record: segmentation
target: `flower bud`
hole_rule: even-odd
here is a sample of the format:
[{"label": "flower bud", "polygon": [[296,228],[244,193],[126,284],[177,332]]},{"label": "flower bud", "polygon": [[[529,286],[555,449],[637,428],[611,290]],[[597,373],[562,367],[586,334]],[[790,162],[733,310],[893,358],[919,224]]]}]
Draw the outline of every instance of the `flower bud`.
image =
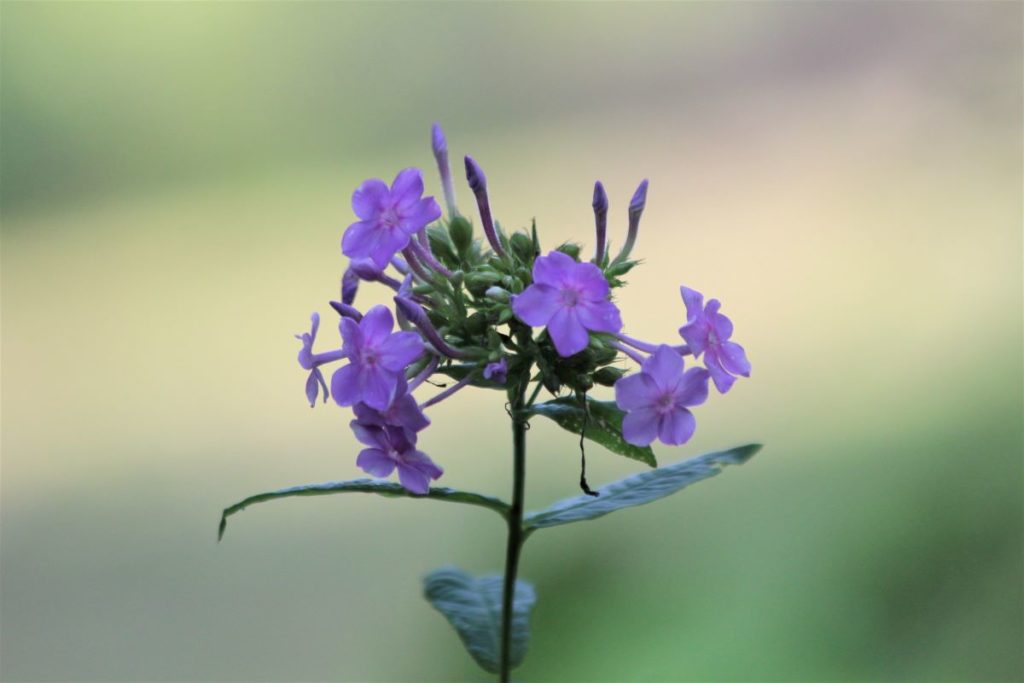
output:
[{"label": "flower bud", "polygon": [[341,283],[341,302],[348,305],[353,304],[357,293],[360,278],[351,266],[344,272]]},{"label": "flower bud", "polygon": [[461,216],[456,216],[449,222],[449,235],[459,255],[465,258],[471,248],[473,239],[473,231],[472,224],[465,218]]},{"label": "flower bud", "polygon": [[468,183],[476,198],[483,228],[488,241],[495,253],[501,257],[505,257],[506,253],[499,240],[494,224],[488,198],[486,177],[481,167],[468,154],[465,158],[465,165]]},{"label": "flower bud", "polygon": [[535,256],[533,240],[527,234],[520,232],[513,234],[510,240],[510,245],[514,254],[523,262],[530,263]]},{"label": "flower bud", "polygon": [[595,223],[596,241],[594,262],[599,265],[603,262],[606,242],[608,200],[603,185],[599,180],[595,184],[592,204],[595,217]]},{"label": "flower bud", "polygon": [[510,298],[510,293],[506,290],[500,287],[492,286],[485,291],[485,297],[494,301],[501,302],[508,302]]},{"label": "flower bud", "polygon": [[448,159],[448,146],[443,131],[438,123],[434,123],[432,127],[432,146],[441,181],[449,217],[458,215],[455,199],[454,189]]},{"label": "flower bud", "polygon": [[619,254],[616,258],[616,262],[624,260],[628,257],[632,250],[636,240],[641,216],[645,208],[648,185],[648,180],[644,179],[639,185],[630,202],[628,213],[629,219],[629,226],[626,240]]},{"label": "flower bud", "polygon": [[619,368],[611,367],[605,367],[601,368],[594,373],[594,378],[595,382],[604,386],[613,386],[625,373],[625,371]]}]

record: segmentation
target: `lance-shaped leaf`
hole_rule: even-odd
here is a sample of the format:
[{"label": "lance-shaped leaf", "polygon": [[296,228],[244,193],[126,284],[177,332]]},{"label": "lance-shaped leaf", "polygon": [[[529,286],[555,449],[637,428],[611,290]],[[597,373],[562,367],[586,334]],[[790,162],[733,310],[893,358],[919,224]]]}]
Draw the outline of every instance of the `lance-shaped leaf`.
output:
[{"label": "lance-shaped leaf", "polygon": [[545,510],[527,515],[523,525],[527,531],[596,518],[623,508],[645,504],[675,493],[691,484],[718,474],[725,465],[744,463],[762,447],[758,444],[751,444],[732,449],[704,454],[691,459],[628,477],[598,489],[599,497],[580,496],[559,501]]},{"label": "lance-shaped leaf", "polygon": [[227,518],[251,505],[289,497],[331,495],[341,493],[371,493],[387,497],[425,498],[480,506],[496,511],[505,519],[510,506],[499,499],[470,492],[466,492],[444,487],[432,487],[426,495],[413,494],[397,483],[367,479],[354,480],[305,485],[286,488],[251,496],[225,509],[222,514],[218,531],[218,541],[222,538],[226,529]]},{"label": "lance-shaped leaf", "polygon": [[[481,667],[491,673],[498,673],[500,668],[503,576],[493,575],[476,578],[455,567],[445,567],[430,573],[424,580],[424,593],[426,598],[454,627],[467,650]],[[529,639],[529,614],[536,601],[535,591],[529,583],[517,579],[512,612],[510,662],[512,667],[518,667],[525,658]]]},{"label": "lance-shaped leaf", "polygon": [[578,435],[586,424],[585,437],[616,453],[639,461],[656,468],[657,463],[651,446],[635,446],[625,441],[622,436],[622,422],[625,414],[613,401],[599,401],[587,398],[589,418],[576,398],[564,397],[535,405],[530,410],[531,414],[541,415],[552,420],[564,429]]}]

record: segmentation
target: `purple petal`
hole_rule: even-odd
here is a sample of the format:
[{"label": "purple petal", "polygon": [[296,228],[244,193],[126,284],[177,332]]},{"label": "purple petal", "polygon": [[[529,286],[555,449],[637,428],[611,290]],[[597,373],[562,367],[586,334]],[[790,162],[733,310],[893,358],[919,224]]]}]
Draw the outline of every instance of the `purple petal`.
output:
[{"label": "purple petal", "polygon": [[533,276],[534,283],[547,285],[557,288],[562,284],[571,280],[575,267],[579,264],[566,254],[558,251],[552,251],[546,256],[539,257],[534,261]]},{"label": "purple petal", "polygon": [[560,308],[555,313],[547,325],[547,329],[558,354],[563,357],[569,357],[581,351],[587,347],[589,340],[587,331],[577,316],[575,308]]},{"label": "purple petal", "polygon": [[439,479],[443,474],[443,469],[435,463],[432,460],[426,453],[418,450],[411,450],[403,453],[402,462],[422,472],[432,479]]},{"label": "purple petal", "polygon": [[427,475],[414,468],[398,462],[398,474],[401,485],[409,491],[416,494],[423,495],[429,493],[429,479]]},{"label": "purple petal", "polygon": [[746,377],[750,376],[751,366],[746,357],[743,347],[733,342],[726,341],[721,344],[719,352],[720,361],[725,370],[735,375],[740,375]]},{"label": "purple petal", "polygon": [[559,296],[557,290],[548,285],[534,284],[526,288],[523,292],[512,299],[512,310],[521,321],[533,327],[546,326],[559,308]]},{"label": "purple petal", "polygon": [[378,304],[369,310],[360,322],[359,327],[363,336],[363,347],[379,348],[391,333],[394,323],[391,311],[385,306]]},{"label": "purple petal", "polygon": [[360,381],[357,365],[350,363],[335,371],[332,376],[330,392],[336,403],[341,406],[352,406],[361,400]]},{"label": "purple petal", "polygon": [[397,174],[391,186],[390,193],[391,198],[395,205],[402,208],[410,207],[413,203],[419,200],[423,193],[424,189],[422,172],[416,168],[405,168]]},{"label": "purple petal", "polygon": [[421,230],[430,223],[441,217],[441,209],[434,197],[428,197],[418,201],[413,207],[411,211],[404,219],[401,224],[401,229],[408,234],[413,234]]},{"label": "purple petal", "polygon": [[687,310],[687,318],[688,322],[692,322],[700,317],[703,312],[703,295],[695,290],[682,286],[680,288],[681,295]]},{"label": "purple petal", "polygon": [[676,405],[691,406],[699,405],[705,402],[708,396],[708,387],[709,375],[708,371],[702,368],[692,368],[684,372],[674,394]]},{"label": "purple petal", "polygon": [[378,247],[380,232],[379,225],[376,220],[364,220],[350,224],[343,234],[341,245],[343,254],[352,259],[358,259],[367,258]]},{"label": "purple petal", "polygon": [[346,317],[339,320],[339,331],[343,340],[342,351],[343,357],[353,358],[357,357],[364,344],[364,340],[363,333],[358,323],[350,318]]},{"label": "purple petal", "polygon": [[387,267],[393,257],[410,243],[410,236],[399,227],[383,229],[378,230],[376,245],[371,250],[369,254],[376,266],[382,270]]},{"label": "purple petal", "polygon": [[357,420],[352,420],[349,424],[357,441],[367,446],[387,451],[391,447],[383,429],[372,425],[366,425]]},{"label": "purple petal", "polygon": [[662,344],[642,365],[643,373],[649,375],[660,389],[670,389],[675,387],[683,370],[684,364],[680,354],[667,345]]},{"label": "purple petal", "polygon": [[386,371],[378,365],[360,367],[359,377],[360,399],[372,408],[382,411],[387,410],[393,400],[397,387],[397,377],[392,373]]},{"label": "purple petal", "polygon": [[593,303],[583,302],[576,307],[577,314],[581,323],[586,329],[597,332],[615,333],[620,331],[623,325],[619,311],[615,305],[609,301],[602,301]]},{"label": "purple petal", "polygon": [[704,319],[698,319],[679,328],[679,334],[686,342],[694,356],[698,356],[704,351],[707,346],[708,340],[708,328]]},{"label": "purple petal", "polygon": [[736,379],[725,370],[721,363],[717,349],[709,348],[704,355],[703,360],[718,391],[723,394],[727,393],[734,383]]},{"label": "purple petal", "polygon": [[714,331],[718,339],[723,341],[728,339],[732,336],[733,330],[733,324],[729,318],[717,312],[720,304],[717,300],[711,300],[708,304],[706,312],[706,317],[710,326]]},{"label": "purple petal", "polygon": [[380,356],[379,361],[382,366],[393,372],[401,372],[423,355],[424,345],[422,339],[419,335],[413,332],[404,331],[395,333],[382,342],[379,347]]},{"label": "purple petal", "polygon": [[679,408],[661,416],[658,427],[658,439],[667,445],[680,445],[689,440],[696,428],[696,422],[692,413],[684,408]]},{"label": "purple petal", "polygon": [[642,446],[649,445],[657,436],[659,424],[659,414],[653,409],[640,409],[628,413],[623,420],[622,434],[625,441],[633,445]]},{"label": "purple petal", "polygon": [[319,384],[316,376],[320,369],[313,369],[308,376],[305,387],[305,393],[311,407],[314,407],[319,393]]},{"label": "purple petal", "polygon": [[600,269],[592,263],[575,263],[571,276],[572,282],[577,283],[587,301],[601,301],[606,299],[610,290],[608,283]]},{"label": "purple petal", "polygon": [[655,402],[658,391],[657,386],[652,379],[643,373],[634,373],[618,380],[615,384],[615,399],[619,408],[625,411],[629,411],[648,407]]},{"label": "purple petal", "polygon": [[425,416],[414,398],[410,395],[405,395],[395,400],[392,410],[398,423],[403,427],[414,432],[418,432],[430,425],[429,419]]},{"label": "purple petal", "polygon": [[374,448],[369,448],[361,451],[356,462],[357,466],[365,472],[375,477],[381,478],[388,477],[394,470],[396,465],[395,461],[388,457],[384,451]]},{"label": "purple petal", "polygon": [[369,179],[361,184],[354,192],[352,198],[352,209],[360,219],[367,220],[375,219],[382,205],[388,198],[388,189],[385,183],[379,179]]}]

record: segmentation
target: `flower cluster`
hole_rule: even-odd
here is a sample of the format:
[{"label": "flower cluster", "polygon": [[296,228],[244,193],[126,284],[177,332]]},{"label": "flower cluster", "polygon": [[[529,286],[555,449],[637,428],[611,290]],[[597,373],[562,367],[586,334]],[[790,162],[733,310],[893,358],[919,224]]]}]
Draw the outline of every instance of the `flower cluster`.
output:
[{"label": "flower cluster", "polygon": [[[340,246],[350,262],[342,277],[340,301],[329,302],[339,317],[340,347],[324,352],[313,352],[321,318],[313,313],[310,332],[300,335],[299,365],[309,372],[305,393],[312,407],[321,395],[353,410],[352,430],[365,447],[357,456],[356,465],[374,477],[387,477],[397,470],[400,483],[411,492],[423,494],[444,471],[417,447],[420,433],[431,423],[423,412],[468,385],[507,391],[511,399],[534,381],[554,395],[572,394],[585,403],[587,392],[597,384],[614,387],[616,404],[623,412],[622,437],[628,443],[643,447],[656,440],[677,446],[692,436],[696,423],[690,408],[706,401],[710,382],[723,394],[731,388],[738,376],[750,376],[750,365],[741,346],[731,341],[732,322],[720,312],[720,303],[684,286],[680,288],[686,315],[679,331],[683,344],[653,344],[626,335],[612,293],[638,262],[631,259],[646,202],[648,182],[642,181],[628,206],[628,228],[620,251],[612,258],[607,237],[608,200],[602,183],[596,183],[592,202],[597,236],[593,259],[582,260],[579,245],[568,243],[543,253],[536,227],[508,234],[493,218],[487,179],[478,162],[465,156],[466,179],[475,201],[484,240],[475,239],[473,223],[457,208],[446,139],[439,126],[433,126],[432,141],[446,207],[446,218],[434,196],[425,196],[422,171],[411,167],[399,172],[390,185],[377,178],[364,181],[351,196],[356,220],[344,232]],[[392,290],[395,312],[380,304],[362,312],[354,304],[361,283],[374,282]],[[451,384],[421,403],[413,394],[435,374]],[[341,361],[327,385],[320,366]],[[631,375],[618,365],[624,355],[640,367]],[[701,359],[704,367],[683,368],[686,355]]]}]

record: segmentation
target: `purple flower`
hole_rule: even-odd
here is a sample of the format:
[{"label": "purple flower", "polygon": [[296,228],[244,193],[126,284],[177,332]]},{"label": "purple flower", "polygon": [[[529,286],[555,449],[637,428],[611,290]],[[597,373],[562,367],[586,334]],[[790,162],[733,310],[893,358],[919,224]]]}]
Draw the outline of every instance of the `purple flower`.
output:
[{"label": "purple flower", "polygon": [[390,405],[384,410],[379,410],[361,402],[352,407],[358,424],[369,427],[393,427],[405,430],[407,439],[415,445],[417,432],[429,426],[430,422],[408,390],[408,385],[403,376],[399,382],[395,396]]},{"label": "purple flower", "polygon": [[361,451],[357,458],[357,464],[362,470],[375,477],[389,477],[397,466],[400,484],[411,492],[422,495],[428,493],[430,481],[437,479],[443,474],[443,469],[438,466],[423,452],[416,449],[414,444],[403,429],[388,426],[384,427],[366,426],[353,420],[350,424],[357,439],[368,448]]},{"label": "purple flower", "polygon": [[312,349],[318,330],[320,321],[319,314],[314,312],[311,316],[311,327],[310,332],[294,336],[302,342],[302,346],[298,354],[298,361],[301,367],[310,371],[305,387],[305,391],[307,399],[313,408],[320,391],[322,390],[324,403],[329,397],[328,387],[318,366],[341,358],[341,350],[336,350],[320,354],[315,354]]},{"label": "purple flower", "polygon": [[388,409],[398,392],[399,385],[404,379],[404,370],[422,355],[424,347],[421,338],[414,332],[391,332],[394,322],[390,310],[380,304],[370,309],[358,323],[349,317],[342,318],[339,326],[344,342],[340,354],[351,361],[332,375],[331,392],[336,402],[343,407],[363,402],[372,408],[383,411]]},{"label": "purple flower", "polygon": [[567,357],[585,349],[589,342],[588,331],[614,333],[622,329],[622,324],[618,308],[608,300],[609,286],[600,269],[592,263],[578,263],[565,253],[554,251],[546,256],[537,258],[533,270],[533,283],[512,300],[512,310],[520,320],[533,327],[545,326],[560,356]]},{"label": "purple flower", "polygon": [[719,313],[720,303],[717,299],[712,299],[703,305],[703,294],[681,285],[680,291],[687,310],[687,323],[679,329],[679,333],[687,343],[695,357],[703,353],[703,362],[708,369],[718,391],[724,394],[731,388],[737,376],[749,377],[751,367],[744,350],[739,344],[729,341],[733,331],[733,326],[729,318]]},{"label": "purple flower", "polygon": [[433,197],[422,198],[423,190],[423,180],[421,172],[413,167],[400,171],[389,188],[381,179],[370,179],[361,184],[353,194],[352,205],[354,212],[361,220],[350,225],[342,237],[342,252],[351,258],[371,258],[379,269],[383,269],[397,252],[405,248],[414,234],[441,216],[441,209]]},{"label": "purple flower", "polygon": [[499,361],[488,363],[483,370],[483,377],[488,380],[492,381],[499,384],[504,384],[507,379],[508,366],[506,357],[502,357]]},{"label": "purple flower", "polygon": [[695,417],[686,407],[704,403],[708,395],[708,371],[702,368],[692,368],[684,372],[683,358],[668,345],[661,345],[656,352],[644,361],[641,372],[624,377],[615,384],[616,404],[627,413],[623,421],[623,438],[631,444],[642,446],[650,444],[656,437],[666,444],[677,445],[684,443],[692,436],[696,426]]}]

